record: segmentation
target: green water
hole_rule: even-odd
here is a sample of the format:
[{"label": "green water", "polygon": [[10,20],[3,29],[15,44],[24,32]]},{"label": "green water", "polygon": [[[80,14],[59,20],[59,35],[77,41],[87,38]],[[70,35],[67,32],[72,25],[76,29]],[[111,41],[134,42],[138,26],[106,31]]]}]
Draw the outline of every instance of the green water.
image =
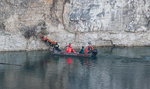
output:
[{"label": "green water", "polygon": [[42,51],[22,52],[1,52],[0,55],[0,89],[150,89],[150,47],[144,47],[138,48],[140,47],[132,48],[114,48],[109,47],[105,48],[98,48],[99,53],[96,59],[80,58],[68,57],[50,56],[47,51]]}]

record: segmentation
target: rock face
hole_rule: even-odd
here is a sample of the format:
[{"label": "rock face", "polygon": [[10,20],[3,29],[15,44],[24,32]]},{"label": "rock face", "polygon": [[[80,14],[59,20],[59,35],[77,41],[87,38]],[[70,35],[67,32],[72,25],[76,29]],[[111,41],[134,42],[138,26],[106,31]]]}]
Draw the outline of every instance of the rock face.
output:
[{"label": "rock face", "polygon": [[150,0],[0,0],[0,51],[26,50],[34,50],[45,49],[48,47],[39,39],[38,34],[46,31],[49,38],[56,41],[60,43],[61,47],[62,47],[71,42],[74,44],[74,47],[79,47],[83,45],[87,45],[87,41],[91,41],[93,45],[98,46],[114,46],[112,45],[119,46],[150,46]]}]

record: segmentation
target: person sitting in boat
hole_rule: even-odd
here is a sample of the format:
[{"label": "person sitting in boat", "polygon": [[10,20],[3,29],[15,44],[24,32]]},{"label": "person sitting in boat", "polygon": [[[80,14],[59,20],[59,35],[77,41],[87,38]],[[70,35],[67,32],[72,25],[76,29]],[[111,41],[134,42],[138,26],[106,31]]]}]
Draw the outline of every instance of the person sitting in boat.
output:
[{"label": "person sitting in boat", "polygon": [[72,48],[72,44],[70,42],[69,45],[65,46],[68,47]]},{"label": "person sitting in boat", "polygon": [[82,48],[79,53],[82,54],[84,54],[84,46],[82,46]]},{"label": "person sitting in boat", "polygon": [[60,49],[57,41],[54,46],[54,49],[59,52],[62,50]]},{"label": "person sitting in boat", "polygon": [[92,42],[88,42],[88,46],[86,47],[84,52],[87,54],[87,53],[91,53],[94,49],[94,48],[91,43]]},{"label": "person sitting in boat", "polygon": [[71,52],[76,53],[76,51],[72,48],[72,44],[70,42],[69,45],[65,46],[67,47],[65,52],[68,53],[73,53]]}]

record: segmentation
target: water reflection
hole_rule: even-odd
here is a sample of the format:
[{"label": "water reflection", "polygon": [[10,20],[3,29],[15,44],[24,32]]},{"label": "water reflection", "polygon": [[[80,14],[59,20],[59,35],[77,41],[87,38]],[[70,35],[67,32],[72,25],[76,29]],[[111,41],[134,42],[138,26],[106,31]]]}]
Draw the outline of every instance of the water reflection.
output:
[{"label": "water reflection", "polygon": [[71,58],[67,58],[67,62],[68,64],[72,64],[73,63],[73,59]]},{"label": "water reflection", "polygon": [[[150,58],[149,60],[150,55],[147,53],[140,55],[136,56],[134,52],[138,53],[142,53],[140,52],[135,52],[140,49],[136,49],[136,51],[132,50],[133,54],[128,57],[125,51],[125,50],[128,52],[126,48],[121,50],[122,49],[115,48],[111,49],[111,51],[104,49],[100,48],[99,51],[101,51],[97,59],[70,57],[51,56],[45,51],[22,52],[4,52],[0,53],[0,62],[6,63],[17,64],[21,65],[22,66],[10,65],[0,64],[0,89],[150,89],[150,83],[149,85],[150,77]],[[115,51],[117,50],[121,51],[120,54],[114,53],[119,51]],[[142,47],[142,52],[144,52]],[[130,53],[131,51],[131,50],[130,50],[128,49]]]}]

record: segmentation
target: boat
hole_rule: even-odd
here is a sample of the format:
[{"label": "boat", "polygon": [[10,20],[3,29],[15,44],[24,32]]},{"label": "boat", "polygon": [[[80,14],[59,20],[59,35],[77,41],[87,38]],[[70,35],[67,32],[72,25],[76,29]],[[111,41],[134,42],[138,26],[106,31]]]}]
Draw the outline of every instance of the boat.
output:
[{"label": "boat", "polygon": [[[52,55],[56,55],[63,56],[69,56],[82,57],[92,57],[92,58],[96,57],[97,53],[98,53],[97,50],[97,49],[92,50],[91,52],[86,54],[74,53],[68,53],[58,50],[60,51],[54,50],[56,49],[52,49],[48,52]],[[51,40],[46,37],[42,36],[44,35],[39,35],[39,36],[41,39],[43,41],[47,44],[52,47],[55,47],[53,46],[58,44],[56,44],[57,42]]]},{"label": "boat", "polygon": [[50,54],[53,55],[66,56],[70,56],[74,57],[72,56],[77,57],[84,57],[91,58],[95,58],[97,54],[97,49],[95,49],[90,53],[86,54],[74,53],[69,53],[61,52],[53,51],[49,51]]}]

